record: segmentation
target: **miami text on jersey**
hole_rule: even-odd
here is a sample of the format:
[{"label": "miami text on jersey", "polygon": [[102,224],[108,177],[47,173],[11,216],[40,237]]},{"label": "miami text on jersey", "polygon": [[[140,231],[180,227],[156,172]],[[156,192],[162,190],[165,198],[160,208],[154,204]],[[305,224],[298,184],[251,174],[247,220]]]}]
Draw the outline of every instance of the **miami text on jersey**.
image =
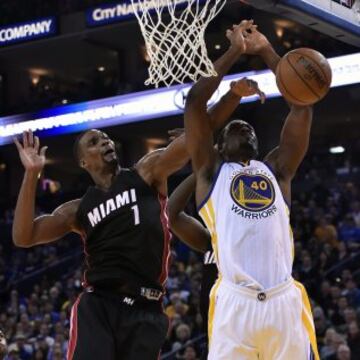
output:
[{"label": "miami text on jersey", "polygon": [[136,203],[137,199],[136,198],[136,193],[135,189],[131,189],[118,194],[114,197],[102,203],[87,214],[87,215],[92,227],[98,224],[102,219],[106,218],[109,214],[118,209],[126,205]]}]

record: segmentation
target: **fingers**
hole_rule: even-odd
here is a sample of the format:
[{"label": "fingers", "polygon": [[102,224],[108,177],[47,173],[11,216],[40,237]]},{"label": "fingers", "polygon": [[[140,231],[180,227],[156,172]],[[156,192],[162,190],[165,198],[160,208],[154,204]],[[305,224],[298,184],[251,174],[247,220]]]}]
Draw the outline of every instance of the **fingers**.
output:
[{"label": "fingers", "polygon": [[241,24],[233,25],[233,28],[234,30],[238,28],[246,29],[250,29],[253,24],[254,24],[254,20],[252,19],[250,20],[243,20],[239,23]]},{"label": "fingers", "polygon": [[246,38],[250,38],[252,37],[258,32],[257,29],[258,26],[257,25],[253,25],[249,28],[245,29],[243,29],[242,33],[245,39]]},{"label": "fingers", "polygon": [[38,153],[40,146],[40,144],[39,137],[36,136],[34,137],[32,130],[27,130],[29,131],[24,131],[22,135],[23,144],[21,146],[21,144],[17,138],[13,138],[14,142],[18,149],[19,150],[29,148],[34,148]]},{"label": "fingers", "polygon": [[255,90],[259,90],[259,88],[258,83],[254,80],[250,79],[246,79],[248,87],[253,89]]},{"label": "fingers", "polygon": [[249,79],[247,81],[249,88],[252,88],[255,94],[256,92],[260,98],[261,104],[264,104],[266,100],[266,96],[264,92],[261,91],[259,87],[257,82],[253,80]]},{"label": "fingers", "polygon": [[233,33],[233,31],[229,29],[226,31],[226,36],[228,40],[230,40]]},{"label": "fingers", "polygon": [[246,78],[242,78],[242,79],[236,81],[232,81],[230,84],[230,88],[236,93],[243,96],[252,96],[256,94],[258,95],[262,104],[266,101],[266,96],[264,92],[260,90],[259,86],[257,82],[251,79]]},{"label": "fingers", "polygon": [[20,151],[23,149],[19,141],[15,136],[13,139],[13,140],[19,152]]},{"label": "fingers", "polygon": [[26,148],[29,146],[28,139],[28,135],[27,131],[24,131],[23,134],[23,147]]},{"label": "fingers", "polygon": [[238,27],[236,28],[239,29],[241,31],[244,36],[248,36],[249,32],[253,30],[252,29],[254,25],[254,21],[252,20],[245,20],[247,21],[242,21]]},{"label": "fingers", "polygon": [[34,145],[34,137],[32,132],[33,131],[29,129],[28,131],[24,131],[23,134],[23,144],[24,148],[31,147],[35,146]]},{"label": "fingers", "polygon": [[46,152],[48,148],[49,147],[45,146],[41,148],[40,152],[40,156],[46,157],[44,156],[46,156]]},{"label": "fingers", "polygon": [[30,147],[33,147],[34,145],[34,137],[31,129],[29,129],[28,134],[28,142]]},{"label": "fingers", "polygon": [[241,30],[243,33],[248,31],[246,30],[249,30],[256,29],[257,25],[254,25],[254,20],[244,20],[239,24],[233,24],[232,28],[227,30],[226,35],[228,37],[234,32],[238,30]]},{"label": "fingers", "polygon": [[257,91],[257,95],[258,94],[260,98],[261,104],[264,104],[266,100],[266,96],[264,92],[262,92],[259,88]]},{"label": "fingers", "polygon": [[34,148],[36,151],[38,153],[40,145],[39,137],[37,136],[35,136],[34,139]]}]

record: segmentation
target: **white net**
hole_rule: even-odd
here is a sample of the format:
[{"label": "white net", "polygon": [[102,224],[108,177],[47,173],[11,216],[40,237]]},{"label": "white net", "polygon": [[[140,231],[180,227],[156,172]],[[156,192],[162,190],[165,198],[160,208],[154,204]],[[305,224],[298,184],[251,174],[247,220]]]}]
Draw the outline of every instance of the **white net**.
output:
[{"label": "white net", "polygon": [[150,58],[149,77],[146,81],[146,85],[154,84],[157,88],[162,81],[167,87],[174,83],[183,83],[187,80],[195,81],[201,76],[207,77],[216,76],[214,67],[208,56],[205,40],[205,31],[209,23],[221,11],[227,0],[131,0],[137,18],[145,41],[146,49]]}]

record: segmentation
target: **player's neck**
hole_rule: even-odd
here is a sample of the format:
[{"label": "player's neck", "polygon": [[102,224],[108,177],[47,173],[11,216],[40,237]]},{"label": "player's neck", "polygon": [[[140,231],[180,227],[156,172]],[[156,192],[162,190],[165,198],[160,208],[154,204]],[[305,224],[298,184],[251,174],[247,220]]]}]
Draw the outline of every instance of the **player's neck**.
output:
[{"label": "player's neck", "polygon": [[229,156],[224,158],[226,162],[231,162],[244,164],[245,163],[249,163],[252,159],[247,156]]},{"label": "player's neck", "polygon": [[102,171],[92,174],[92,177],[95,184],[97,188],[104,190],[108,190],[111,186],[114,180],[114,179],[119,173],[121,169],[120,165],[117,165],[116,167],[104,169]]}]

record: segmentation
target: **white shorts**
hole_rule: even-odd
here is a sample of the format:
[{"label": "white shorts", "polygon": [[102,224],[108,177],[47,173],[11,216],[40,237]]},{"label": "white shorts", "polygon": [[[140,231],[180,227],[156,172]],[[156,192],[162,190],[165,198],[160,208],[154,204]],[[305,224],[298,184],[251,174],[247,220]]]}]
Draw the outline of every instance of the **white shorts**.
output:
[{"label": "white shorts", "polygon": [[210,297],[209,322],[209,351],[208,360],[307,360],[312,359],[319,360],[313,320],[309,300],[305,288],[299,283],[291,279],[277,287],[261,292],[232,284],[224,280],[219,279],[212,289]]}]

